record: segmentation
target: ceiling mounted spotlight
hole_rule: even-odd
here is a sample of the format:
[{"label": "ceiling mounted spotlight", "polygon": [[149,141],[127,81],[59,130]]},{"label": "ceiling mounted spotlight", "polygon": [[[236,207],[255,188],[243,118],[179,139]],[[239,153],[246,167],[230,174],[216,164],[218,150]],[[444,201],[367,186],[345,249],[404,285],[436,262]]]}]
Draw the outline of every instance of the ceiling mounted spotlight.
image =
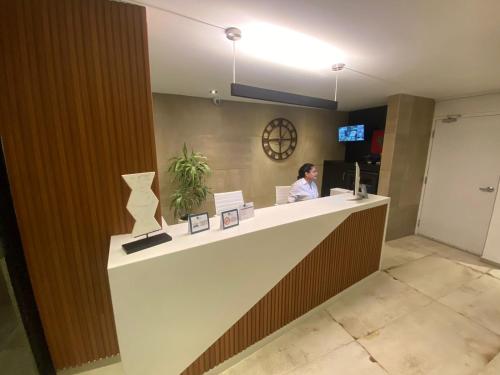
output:
[{"label": "ceiling mounted spotlight", "polygon": [[332,66],[332,71],[338,72],[339,71],[343,70],[345,68],[346,64],[342,63],[338,63],[333,65]]},{"label": "ceiling mounted spotlight", "polygon": [[452,115],[447,115],[446,118],[442,119],[441,121],[444,123],[452,123],[457,121],[461,116],[460,114],[450,114]]},{"label": "ceiling mounted spotlight", "polygon": [[211,89],[213,90],[210,90],[210,94],[213,95],[215,95],[219,92],[215,89]]},{"label": "ceiling mounted spotlight", "polygon": [[242,35],[241,30],[238,28],[234,27],[230,27],[225,29],[225,33],[227,38],[232,41],[237,41],[241,39]]}]

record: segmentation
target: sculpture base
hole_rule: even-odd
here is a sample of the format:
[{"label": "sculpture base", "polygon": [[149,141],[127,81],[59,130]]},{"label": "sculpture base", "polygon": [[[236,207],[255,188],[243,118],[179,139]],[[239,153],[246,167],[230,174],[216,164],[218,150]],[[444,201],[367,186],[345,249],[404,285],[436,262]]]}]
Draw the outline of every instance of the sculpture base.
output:
[{"label": "sculpture base", "polygon": [[138,240],[124,244],[122,246],[126,253],[129,254],[149,248],[172,240],[172,237],[165,233],[160,234],[148,237]]}]

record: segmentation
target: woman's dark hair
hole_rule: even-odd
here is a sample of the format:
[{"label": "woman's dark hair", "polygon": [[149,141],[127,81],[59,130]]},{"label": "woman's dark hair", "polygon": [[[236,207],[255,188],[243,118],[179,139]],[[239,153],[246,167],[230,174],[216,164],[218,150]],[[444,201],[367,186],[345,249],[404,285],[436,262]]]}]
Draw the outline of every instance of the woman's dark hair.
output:
[{"label": "woman's dark hair", "polygon": [[311,170],[314,166],[313,164],[309,163],[305,163],[299,168],[297,180],[305,177],[305,174],[311,171]]}]

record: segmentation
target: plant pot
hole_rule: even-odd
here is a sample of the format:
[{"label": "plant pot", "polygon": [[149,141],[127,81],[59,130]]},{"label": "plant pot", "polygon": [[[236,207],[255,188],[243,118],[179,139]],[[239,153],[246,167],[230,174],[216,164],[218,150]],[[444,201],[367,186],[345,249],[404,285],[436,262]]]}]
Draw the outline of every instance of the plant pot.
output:
[{"label": "plant pot", "polygon": [[188,222],[189,214],[186,214],[182,215],[178,218],[177,219],[177,223],[186,223]]}]

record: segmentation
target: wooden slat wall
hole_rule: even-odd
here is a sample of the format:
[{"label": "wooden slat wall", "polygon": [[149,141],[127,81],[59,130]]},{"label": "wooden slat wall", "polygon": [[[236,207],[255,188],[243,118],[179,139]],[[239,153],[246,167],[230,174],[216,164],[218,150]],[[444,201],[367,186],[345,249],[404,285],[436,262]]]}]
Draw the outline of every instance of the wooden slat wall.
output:
[{"label": "wooden slat wall", "polygon": [[378,270],[379,266],[387,206],[385,205],[352,214],[314,249],[249,311],[184,371],[181,375],[197,375],[202,374],[259,341],[372,273]]},{"label": "wooden slat wall", "polygon": [[[52,358],[56,368],[70,367],[118,353],[118,348],[106,270],[110,234],[130,232],[133,221],[124,208],[130,193],[119,175],[126,173],[157,171],[153,127],[145,9],[138,6],[102,0],[0,0],[0,52],[0,130],[18,222],[33,288]],[[153,189],[159,195],[158,179],[154,180]]]}]

